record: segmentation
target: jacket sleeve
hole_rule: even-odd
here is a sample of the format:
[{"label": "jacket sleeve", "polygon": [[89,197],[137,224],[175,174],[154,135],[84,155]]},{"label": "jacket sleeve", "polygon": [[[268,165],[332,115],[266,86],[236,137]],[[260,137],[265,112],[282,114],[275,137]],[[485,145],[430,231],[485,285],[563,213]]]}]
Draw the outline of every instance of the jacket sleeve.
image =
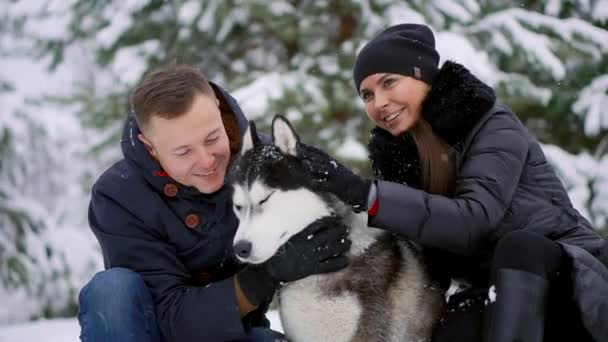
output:
[{"label": "jacket sleeve", "polygon": [[189,281],[191,276],[185,266],[178,258],[175,248],[156,230],[144,226],[143,222],[110,197],[94,189],[89,210],[89,222],[100,243],[104,256],[106,267],[123,267],[131,269],[139,273],[151,291],[156,305],[157,320],[165,338],[171,341],[219,341],[245,338],[246,336],[236,300],[233,277],[202,287],[192,286]]},{"label": "jacket sleeve", "polygon": [[485,237],[498,226],[509,207],[523,169],[528,151],[528,140],[522,125],[510,112],[498,112],[485,121],[473,139],[458,174],[456,191],[454,197],[435,195],[400,184],[381,181],[377,182],[378,210],[375,216],[369,216],[369,226],[383,228],[425,245],[439,248],[461,255],[471,255],[476,253]]}]

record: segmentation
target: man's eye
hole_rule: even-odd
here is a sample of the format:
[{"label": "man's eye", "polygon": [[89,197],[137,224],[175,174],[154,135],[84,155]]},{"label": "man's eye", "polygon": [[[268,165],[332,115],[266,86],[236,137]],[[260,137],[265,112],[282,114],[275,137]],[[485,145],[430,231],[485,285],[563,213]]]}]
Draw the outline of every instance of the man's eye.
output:
[{"label": "man's eye", "polygon": [[214,143],[218,141],[219,139],[219,137],[217,137],[210,139],[206,140],[206,144],[209,145]]}]

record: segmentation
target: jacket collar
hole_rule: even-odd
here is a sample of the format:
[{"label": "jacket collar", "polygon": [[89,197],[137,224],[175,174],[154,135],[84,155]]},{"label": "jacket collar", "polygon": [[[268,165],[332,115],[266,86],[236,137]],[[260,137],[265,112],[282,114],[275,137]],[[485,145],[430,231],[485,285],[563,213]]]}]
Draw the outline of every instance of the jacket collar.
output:
[{"label": "jacket collar", "polygon": [[[429,92],[422,105],[422,116],[430,125],[435,133],[456,150],[486,113],[493,107],[496,99],[493,89],[481,81],[462,65],[450,61],[446,61],[434,79]],[[395,137],[379,127],[374,127],[370,133],[370,138],[368,146],[371,163],[375,175],[378,179],[408,184],[419,189],[421,185],[420,174],[420,167],[417,148],[409,131]]]},{"label": "jacket collar", "polygon": [[429,93],[423,103],[422,115],[431,126],[434,132],[442,138],[450,145],[454,145],[465,139],[475,125],[493,106],[496,99],[493,89],[481,81],[462,65],[447,60],[442,67],[433,82]]}]

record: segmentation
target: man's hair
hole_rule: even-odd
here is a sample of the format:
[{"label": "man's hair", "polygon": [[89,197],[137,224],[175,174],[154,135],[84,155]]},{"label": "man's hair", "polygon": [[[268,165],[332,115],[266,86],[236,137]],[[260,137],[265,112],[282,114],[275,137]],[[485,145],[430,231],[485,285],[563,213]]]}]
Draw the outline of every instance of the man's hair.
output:
[{"label": "man's hair", "polygon": [[166,119],[178,117],[182,115],[189,110],[197,94],[205,94],[215,99],[215,94],[205,75],[197,68],[189,65],[177,64],[171,64],[156,69],[149,73],[133,92],[130,99],[132,112],[134,111],[136,120],[141,130],[147,127],[152,116],[156,115]]}]

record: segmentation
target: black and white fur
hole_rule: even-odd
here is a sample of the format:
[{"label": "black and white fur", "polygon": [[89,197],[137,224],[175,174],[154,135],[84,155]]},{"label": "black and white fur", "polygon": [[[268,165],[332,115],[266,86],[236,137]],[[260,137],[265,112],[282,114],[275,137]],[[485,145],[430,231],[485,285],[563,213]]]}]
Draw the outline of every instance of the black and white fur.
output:
[{"label": "black and white fur", "polygon": [[419,253],[412,243],[394,238],[381,230],[367,227],[367,215],[354,213],[332,195],[314,192],[309,186],[310,178],[303,166],[304,156],[300,155],[298,147],[299,139],[290,124],[285,118],[278,116],[273,119],[272,132],[273,145],[261,144],[252,124],[244,136],[241,155],[232,172],[234,191],[233,200],[235,212],[240,221],[234,240],[235,244],[245,241],[252,244],[250,255],[246,258],[239,258],[241,262],[257,264],[264,262],[278,252],[286,241],[316,220],[327,215],[339,215],[350,228],[349,232],[352,245],[349,253],[350,263],[348,267],[335,273],[315,275],[288,284],[279,291],[280,316],[285,333],[291,341],[336,341],[429,341],[433,327],[441,313],[443,304],[442,292],[433,286]]}]

